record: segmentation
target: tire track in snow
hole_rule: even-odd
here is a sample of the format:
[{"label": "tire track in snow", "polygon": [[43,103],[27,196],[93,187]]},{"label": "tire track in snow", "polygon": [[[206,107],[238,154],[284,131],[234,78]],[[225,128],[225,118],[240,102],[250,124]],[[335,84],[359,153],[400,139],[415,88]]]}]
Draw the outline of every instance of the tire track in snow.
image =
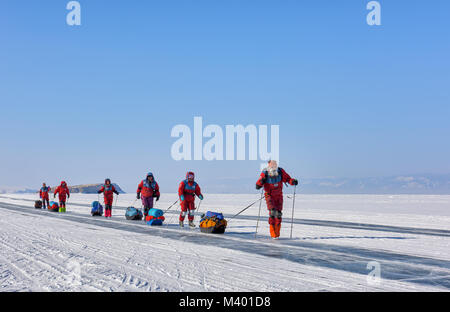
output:
[{"label": "tire track in snow", "polygon": [[[415,228],[411,227],[394,226],[375,224],[339,221],[322,220],[308,219],[298,219],[294,218],[293,223],[295,224],[328,227],[342,228],[364,230],[387,232],[396,233],[419,235],[450,237],[450,230],[438,229]],[[236,219],[257,221],[257,216],[242,215],[238,215]],[[34,202],[34,200],[0,196],[0,198],[6,198],[4,199]],[[88,204],[78,203],[73,202],[71,205],[86,207],[92,207]],[[126,207],[118,206],[113,209],[126,211]],[[168,211],[167,214],[179,214],[179,211]],[[231,218],[233,215],[224,214],[225,218]]]},{"label": "tire track in snow", "polygon": [[[25,261],[23,266],[27,268],[34,279],[38,279],[46,278],[47,281],[52,281],[45,287],[41,287],[40,291],[65,290],[75,290],[76,287],[71,286],[69,277],[72,271],[67,265],[73,257],[73,253],[67,250],[67,247],[63,248],[56,248],[54,240],[49,241],[17,224],[8,224],[14,226],[17,230],[26,233],[27,240],[22,240],[15,236],[12,243],[6,243],[8,237],[4,237],[0,243],[2,246],[2,250],[9,250],[11,255],[20,255]],[[101,290],[93,288],[89,290]]]},{"label": "tire track in snow", "polygon": [[12,278],[13,282],[9,283],[11,288],[13,284],[15,289],[17,289],[17,284],[21,284],[19,290],[27,290],[29,289],[38,291],[42,289],[38,286],[36,286],[35,280],[32,275],[28,274],[25,270],[14,264],[14,262],[0,254],[0,258],[2,265],[7,268],[2,269],[1,275],[6,274],[6,276],[1,279],[1,285],[2,289],[5,288],[8,292],[7,284],[3,280]]},{"label": "tire track in snow", "polygon": [[[123,268],[115,273],[104,271],[94,275],[92,271],[88,272],[92,279],[97,280],[102,280],[106,276],[111,278],[110,282],[105,284],[110,284],[113,279],[120,281],[120,285],[109,289],[116,290],[130,290],[129,286],[135,286],[135,288],[147,291],[153,291],[164,290],[158,285],[152,285],[144,278],[140,277],[149,272],[142,272],[150,267],[150,263],[142,261],[142,268],[136,270],[126,265],[132,258],[136,259],[132,256],[138,253],[134,250],[130,251],[133,255],[131,256],[121,248],[114,248],[115,244],[107,244],[107,252],[97,248],[86,248],[86,244],[81,244],[76,248],[76,239],[70,238],[70,235],[66,235],[70,240],[64,239],[60,236],[66,233],[60,233],[60,235],[50,235],[48,239],[52,242],[52,246],[48,246],[42,242],[42,236],[34,233],[24,226],[15,225],[15,233],[25,229],[26,237],[30,239],[32,245],[39,245],[39,249],[44,249],[51,254],[63,251],[67,249],[68,244],[71,250],[69,254],[77,254],[79,261],[83,262],[83,256],[91,256],[94,254],[101,257],[101,262],[106,262],[110,267]],[[193,277],[198,276],[201,272],[196,271],[187,278],[177,282],[181,291],[181,282],[187,285],[196,286]],[[10,255],[12,253],[31,259],[30,255],[17,249],[13,249],[11,244],[7,244],[10,249]],[[167,271],[160,269],[156,269],[163,275],[159,279],[166,279],[168,276]],[[35,262],[39,262],[43,267],[42,258],[34,256]],[[176,262],[172,264],[177,267],[178,277],[180,271]],[[92,265],[97,267],[101,263],[97,261]],[[57,263],[55,260],[48,259],[50,263]],[[58,263],[55,267],[62,267],[62,263]],[[122,261],[116,259],[125,258],[129,260]],[[59,275],[54,270],[52,275]],[[98,290],[102,290],[101,285],[98,285]],[[62,275],[63,271],[58,272]],[[20,244],[23,250],[23,244]],[[49,267],[46,268],[50,271]]]},{"label": "tire track in snow", "polygon": [[[288,291],[298,289],[294,287],[287,288],[286,285],[281,285],[276,289],[271,280],[263,270],[255,273],[246,272],[253,268],[250,264],[242,265],[248,269],[244,271],[232,271],[225,277],[220,274],[215,274],[214,268],[219,272],[223,271],[224,262],[218,262],[216,256],[205,257],[198,252],[187,257],[185,255],[181,258],[181,251],[175,250],[176,256],[168,266],[155,267],[161,272],[166,274],[160,278],[166,279],[170,278],[169,273],[175,269],[176,273],[174,282],[178,285],[178,291],[194,290],[198,291],[205,290],[203,286],[205,279],[199,277],[206,273],[208,286],[212,284],[208,290],[214,291],[250,291],[261,290],[261,283],[267,291],[283,290]],[[84,268],[85,262],[82,254],[86,252],[88,257],[94,256],[94,263],[96,267],[99,261],[104,261],[115,267],[119,267],[130,258],[129,253],[124,262],[119,261],[113,264],[109,259],[103,259],[103,251],[91,246],[86,249],[86,244],[82,242],[77,244],[77,239],[64,232],[65,226],[61,224],[62,232],[51,234],[45,239],[53,246],[46,246],[51,248],[51,253],[57,252],[64,253],[69,247],[72,254],[77,254]],[[91,275],[91,280],[81,279],[85,285],[90,283],[100,290],[132,290],[127,285],[137,280],[128,275],[139,276],[143,273],[125,271],[126,277],[120,271],[116,274],[110,272],[97,270],[97,271],[88,271],[86,275]],[[30,245],[43,238],[42,234],[37,234],[20,221],[12,231],[19,233],[23,232],[27,233],[21,236],[30,237]],[[114,254],[117,258],[121,258],[122,249],[111,248],[115,246],[106,244],[105,248],[109,254]],[[32,210],[33,214],[27,212],[21,214],[35,218],[38,214],[44,220],[49,214]],[[132,255],[146,244],[146,240],[133,243]],[[162,246],[163,250],[171,250],[167,243],[161,245],[157,243],[156,246]],[[74,223],[87,229],[92,229],[92,225]],[[311,283],[310,287],[325,287],[325,284]],[[120,278],[121,286],[114,283],[113,277]],[[140,267],[146,268],[152,264],[143,261]],[[299,281],[294,280],[290,285],[298,285]],[[159,290],[157,286],[146,290]],[[112,277],[105,283],[105,276]],[[63,219],[59,219],[63,222],[73,223]],[[100,284],[92,281],[92,280],[100,280]],[[171,258],[162,260],[168,263]],[[135,234],[125,234],[129,236],[135,236]],[[33,219],[33,223],[40,223]],[[203,266],[196,266],[199,262]],[[204,270],[204,266],[208,268],[208,271]],[[39,248],[46,245],[40,244]],[[78,246],[79,252],[74,246]],[[141,260],[136,258],[134,262]],[[155,246],[153,241],[151,247]],[[246,260],[236,259],[244,262]],[[154,276],[153,271],[149,273]],[[99,256],[101,260],[97,260]]]},{"label": "tire track in snow", "polygon": [[[203,239],[205,234],[197,233],[182,233],[181,231],[167,230],[160,228],[140,227],[131,223],[108,220],[89,219],[72,215],[58,215],[46,214],[49,216],[77,222],[106,227],[113,229],[145,234],[178,240],[182,238],[187,242],[209,246],[218,246],[223,248],[291,261],[302,264],[344,271],[366,275],[367,271],[366,266],[369,261],[378,260],[383,264],[383,279],[399,281],[408,279],[410,283],[442,287],[450,289],[450,282],[449,273],[450,261],[404,255],[388,252],[342,246],[298,242],[286,244],[265,243],[223,236],[221,237],[208,235],[208,240]],[[33,213],[28,207],[20,206],[2,204],[4,209]],[[271,245],[271,251],[268,250],[267,245]],[[433,278],[426,278],[428,276]]]},{"label": "tire track in snow", "polygon": [[[31,255],[21,250],[24,246],[23,244],[21,244],[22,248],[18,249],[13,246],[14,245],[4,243],[2,247],[9,248],[15,255],[20,255],[30,261],[27,265],[35,266],[39,265],[46,268],[48,272],[53,273],[49,276],[57,276],[66,275],[71,272],[64,269],[73,254],[77,254],[77,260],[86,266],[85,260],[92,256],[93,254],[97,254],[102,250],[97,248],[89,250],[85,244],[79,244],[80,248],[74,251],[74,241],[70,239],[69,245],[71,250],[68,252],[67,241],[56,235],[50,235],[51,245],[43,241],[41,236],[37,235],[32,231],[25,231],[27,238],[33,239],[30,245],[24,248],[29,250],[31,245],[37,245],[39,245],[39,249],[43,249],[51,254],[64,254],[66,260],[62,261],[59,257],[48,259],[44,259],[35,254]],[[92,271],[90,271],[88,275],[92,279],[94,276],[94,280],[100,280],[104,279],[104,275],[99,275]],[[98,268],[102,261],[97,261],[88,264],[92,267]],[[55,241],[60,246],[59,248],[55,246]],[[103,290],[103,288],[96,288],[93,290]],[[15,225],[19,230],[23,227]],[[105,259],[107,255],[103,255],[103,260]],[[60,284],[58,288],[64,288]],[[114,264],[118,267],[118,262]],[[138,287],[141,283],[137,282]],[[22,228],[26,230],[26,226]],[[134,280],[132,276],[130,280]],[[50,265],[51,262],[54,265]]]}]

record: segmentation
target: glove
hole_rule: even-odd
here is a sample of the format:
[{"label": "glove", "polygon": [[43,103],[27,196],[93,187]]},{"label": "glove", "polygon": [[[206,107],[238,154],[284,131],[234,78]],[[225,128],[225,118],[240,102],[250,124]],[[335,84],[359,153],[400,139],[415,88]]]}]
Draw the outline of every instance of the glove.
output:
[{"label": "glove", "polygon": [[137,199],[140,199],[141,195],[140,197],[140,193],[137,193]]},{"label": "glove", "polygon": [[102,193],[100,190],[97,192],[98,194]]},{"label": "glove", "polygon": [[156,201],[159,201],[160,196],[156,196]]},{"label": "glove", "polygon": [[54,195],[54,198],[56,198],[56,195]]},{"label": "glove", "polygon": [[202,194],[201,194],[198,196],[200,200],[203,200],[204,198]]},{"label": "glove", "polygon": [[297,179],[293,179],[292,181],[292,185],[293,185],[297,186],[298,184],[298,180]]},{"label": "glove", "polygon": [[181,195],[180,197],[180,201],[184,201],[185,199],[184,195]]},{"label": "glove", "polygon": [[119,192],[115,191],[114,193],[118,196],[119,196]]},{"label": "glove", "polygon": [[257,184],[256,185],[256,189],[258,190],[262,188],[263,187]]}]

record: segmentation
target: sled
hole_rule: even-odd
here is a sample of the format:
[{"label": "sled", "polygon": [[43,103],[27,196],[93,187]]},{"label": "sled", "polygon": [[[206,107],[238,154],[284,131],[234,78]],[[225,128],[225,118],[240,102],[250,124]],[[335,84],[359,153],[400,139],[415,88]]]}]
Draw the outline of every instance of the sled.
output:
[{"label": "sled", "polygon": [[92,204],[91,215],[94,216],[102,216],[103,214],[103,207],[98,201],[94,201]]},{"label": "sled", "polygon": [[53,202],[50,202],[48,207],[48,211],[55,212],[59,212],[59,207],[58,203],[51,201]]},{"label": "sled", "polygon": [[200,223],[200,231],[204,233],[217,234],[224,234],[227,226],[227,222],[224,218],[222,213],[217,213],[208,211],[207,213],[203,215],[201,220]]},{"label": "sled", "polygon": [[43,203],[41,200],[37,200],[36,202],[35,200],[35,206],[34,204],[35,209],[42,209]]},{"label": "sled", "polygon": [[165,217],[161,215],[162,216],[157,217],[151,216],[153,215],[148,215],[145,220],[148,225],[155,226],[159,226],[163,225],[164,220],[165,222]]},{"label": "sled", "polygon": [[126,211],[125,216],[127,220],[141,220],[143,219],[143,215],[141,210],[137,209],[134,207],[128,207]]}]

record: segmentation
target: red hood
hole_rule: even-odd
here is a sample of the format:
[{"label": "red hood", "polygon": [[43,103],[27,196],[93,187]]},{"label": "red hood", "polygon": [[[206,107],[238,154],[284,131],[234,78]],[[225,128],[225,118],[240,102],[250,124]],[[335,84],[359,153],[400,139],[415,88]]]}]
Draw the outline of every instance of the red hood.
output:
[{"label": "red hood", "polygon": [[195,176],[194,172],[187,172],[186,177],[187,180],[190,174],[191,175],[194,177],[195,180]]}]

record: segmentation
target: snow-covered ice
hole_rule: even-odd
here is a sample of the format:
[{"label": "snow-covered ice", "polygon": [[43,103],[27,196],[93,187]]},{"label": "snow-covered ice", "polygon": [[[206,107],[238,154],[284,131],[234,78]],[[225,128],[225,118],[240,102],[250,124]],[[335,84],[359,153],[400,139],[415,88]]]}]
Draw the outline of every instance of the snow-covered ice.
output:
[{"label": "snow-covered ice", "polygon": [[[68,203],[66,215],[33,209],[37,194],[7,194],[0,197],[0,291],[290,291],[449,291],[450,284],[450,196],[430,195],[297,195],[293,231],[293,239],[289,239],[291,227],[292,195],[285,194],[284,220],[279,241],[270,240],[265,204],[262,205],[262,216],[256,236],[255,231],[259,205],[255,205],[237,218],[230,220],[225,236],[203,234],[197,229],[178,229],[177,204],[166,215],[166,224],[162,227],[151,227],[142,222],[124,220],[125,208],[135,201],[135,194],[120,195],[111,220],[90,217],[90,203],[98,199],[97,195],[73,194]],[[228,219],[249,204],[259,198],[259,194],[245,195],[206,195],[200,209],[200,214],[208,210],[223,212]],[[163,194],[156,207],[164,210],[176,200],[176,194]],[[371,279],[373,268],[368,263],[379,265],[380,279]]]}]

